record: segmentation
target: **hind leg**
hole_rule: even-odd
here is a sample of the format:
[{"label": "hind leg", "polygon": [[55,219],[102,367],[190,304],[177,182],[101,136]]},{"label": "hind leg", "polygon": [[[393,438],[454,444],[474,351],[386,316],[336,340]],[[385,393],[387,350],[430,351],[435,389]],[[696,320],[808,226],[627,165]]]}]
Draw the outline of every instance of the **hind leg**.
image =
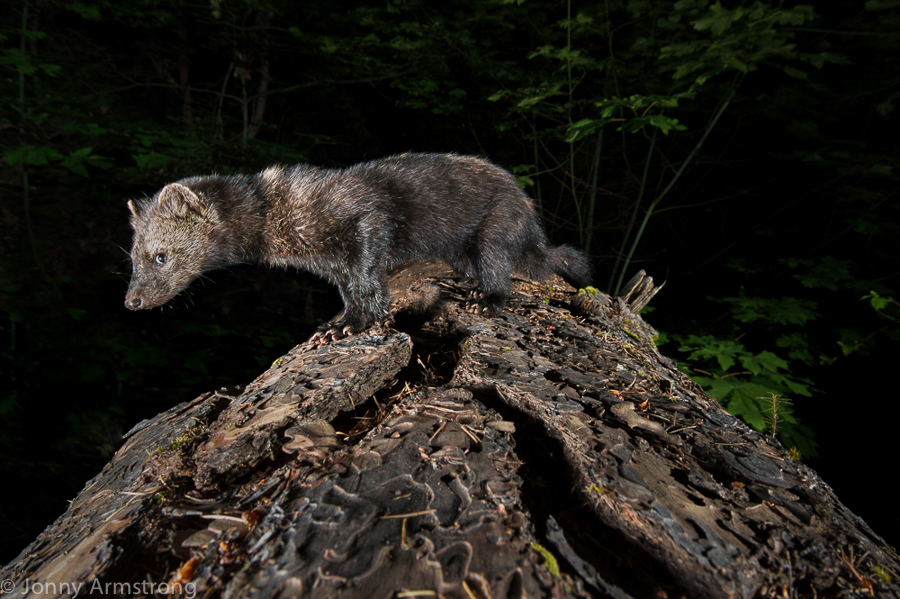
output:
[{"label": "hind leg", "polygon": [[[455,270],[466,279],[473,279],[477,281],[477,287],[468,292],[464,306],[464,309],[474,314],[484,314],[486,311],[491,312],[485,300],[484,288],[482,284],[483,278],[483,270],[480,265],[480,261],[477,255],[449,258],[448,261]],[[497,298],[495,298],[493,311],[498,313],[502,306],[497,307]]]},{"label": "hind leg", "polygon": [[[507,251],[498,251],[497,245],[488,244],[487,248],[482,250],[475,260],[476,274],[479,284],[477,288],[469,293],[466,304],[465,309],[471,313],[491,317],[500,313],[506,304],[510,293],[512,269],[512,262]],[[499,249],[503,250],[502,245]]]},{"label": "hind leg", "polygon": [[507,301],[510,294],[511,278],[514,268],[520,260],[524,243],[529,240],[528,221],[534,218],[527,203],[517,188],[513,192],[501,194],[491,202],[492,208],[486,215],[479,229],[474,251],[471,256],[479,283],[477,290],[470,295],[466,308],[469,312],[492,316],[501,312]]},{"label": "hind leg", "polygon": [[495,295],[487,295],[479,289],[471,290],[468,294],[464,309],[470,313],[487,317],[493,317],[500,313],[508,300],[508,295],[505,299]]}]

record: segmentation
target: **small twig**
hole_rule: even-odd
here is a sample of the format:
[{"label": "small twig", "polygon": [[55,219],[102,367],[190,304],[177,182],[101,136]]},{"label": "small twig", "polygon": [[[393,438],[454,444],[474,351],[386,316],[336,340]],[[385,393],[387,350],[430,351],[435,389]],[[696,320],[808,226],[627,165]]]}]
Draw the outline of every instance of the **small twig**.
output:
[{"label": "small twig", "polygon": [[429,514],[434,513],[438,510],[434,509],[430,509],[417,512],[413,512],[402,514],[391,515],[387,515],[380,517],[383,519],[389,519],[406,518]]}]

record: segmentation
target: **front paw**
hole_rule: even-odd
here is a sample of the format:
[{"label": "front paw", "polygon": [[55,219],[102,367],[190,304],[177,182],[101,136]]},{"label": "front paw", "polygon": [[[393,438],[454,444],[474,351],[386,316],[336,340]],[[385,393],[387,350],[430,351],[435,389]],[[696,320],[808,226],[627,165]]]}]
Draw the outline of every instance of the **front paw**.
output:
[{"label": "front paw", "polygon": [[312,335],[308,342],[310,344],[317,347],[320,347],[332,342],[354,335],[355,331],[349,326],[340,326],[337,323],[333,324],[329,323]]},{"label": "front paw", "polygon": [[310,338],[309,342],[319,347],[328,343],[363,333],[370,328],[387,322],[390,318],[378,319],[367,317],[344,317],[340,318],[336,321],[325,323],[319,327],[316,333]]}]

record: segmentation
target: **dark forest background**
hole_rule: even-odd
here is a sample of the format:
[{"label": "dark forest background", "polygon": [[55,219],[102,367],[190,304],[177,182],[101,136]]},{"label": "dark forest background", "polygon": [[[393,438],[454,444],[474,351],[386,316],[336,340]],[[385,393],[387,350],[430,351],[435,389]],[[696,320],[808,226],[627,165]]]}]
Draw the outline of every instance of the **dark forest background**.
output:
[{"label": "dark forest background", "polygon": [[900,541],[900,522],[894,504],[896,383],[900,209],[897,102],[900,98],[900,0],[836,1],[809,6],[784,2],[485,0],[292,1],[286,0],[3,0],[0,12],[0,194],[0,562],[10,559],[38,534],[107,460],[132,425],[206,390],[246,384],[342,306],[334,288],[310,275],[244,266],[213,273],[162,310],[132,313],[122,306],[130,269],[127,200],[153,194],[166,182],[194,174],[253,172],[275,162],[305,162],[336,167],[409,150],[483,155],[516,173],[537,204],[551,240],[579,245],[591,256],[596,288],[611,294],[640,267],[667,285],[643,316],[660,331],[660,350],[680,364],[729,410],[780,440],[821,473],[844,501],[896,546]]}]

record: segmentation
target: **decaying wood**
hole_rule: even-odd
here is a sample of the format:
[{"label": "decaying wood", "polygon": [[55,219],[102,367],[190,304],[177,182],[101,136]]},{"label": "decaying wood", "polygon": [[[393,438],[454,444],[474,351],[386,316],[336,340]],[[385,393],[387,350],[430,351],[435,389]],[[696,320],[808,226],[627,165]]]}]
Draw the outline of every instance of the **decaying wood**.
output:
[{"label": "decaying wood", "polygon": [[626,284],[619,299],[626,304],[632,312],[639,313],[662,288],[664,284],[655,287],[652,277],[648,276],[644,270],[640,270]]},{"label": "decaying wood", "polygon": [[242,391],[208,393],[135,426],[112,461],[75,499],[68,510],[0,574],[16,584],[12,597],[46,590],[63,596],[105,593],[136,595],[171,592],[191,597],[445,597],[449,598],[598,597],[900,597],[898,555],[839,501],[814,471],[795,461],[772,438],[754,432],[720,408],[653,346],[653,330],[623,303],[583,295],[575,299],[563,289],[518,282],[508,310],[488,320],[461,309],[466,289],[438,265],[412,267],[394,277],[397,316],[393,327],[318,347],[298,345]]}]

